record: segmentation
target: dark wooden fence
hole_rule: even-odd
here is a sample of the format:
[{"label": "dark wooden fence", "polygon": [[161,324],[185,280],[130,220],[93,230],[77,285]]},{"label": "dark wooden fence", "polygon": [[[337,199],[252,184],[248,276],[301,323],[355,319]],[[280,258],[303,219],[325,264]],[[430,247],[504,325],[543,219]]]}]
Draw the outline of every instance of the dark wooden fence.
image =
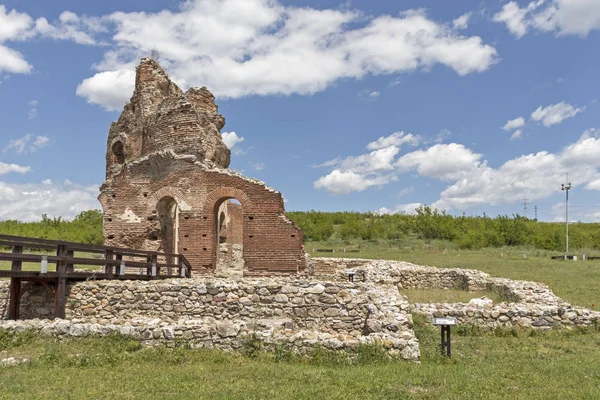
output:
[{"label": "dark wooden fence", "polygon": [[[98,279],[145,280],[181,277],[191,277],[192,271],[191,265],[183,255],[129,249],[15,236],[0,235],[0,261],[10,261],[10,269],[0,269],[0,277],[11,278],[8,319],[18,319],[20,298],[27,288],[21,285],[22,281],[39,282],[51,290],[54,285],[55,307],[55,317],[65,318],[66,287],[68,282],[75,281]],[[28,270],[23,270],[23,263],[34,263],[34,268],[28,265]],[[55,264],[55,271],[48,271],[46,267]],[[10,249],[12,252],[1,252],[2,249]],[[81,270],[81,266],[89,268]],[[90,266],[97,270],[89,270]]]}]

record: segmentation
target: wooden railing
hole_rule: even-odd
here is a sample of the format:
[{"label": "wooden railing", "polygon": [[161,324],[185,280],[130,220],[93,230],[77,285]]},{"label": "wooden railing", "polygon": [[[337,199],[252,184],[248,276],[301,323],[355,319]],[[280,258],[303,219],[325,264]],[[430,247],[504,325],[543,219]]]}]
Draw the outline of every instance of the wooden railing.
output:
[{"label": "wooden railing", "polygon": [[[66,285],[68,281],[103,279],[147,280],[180,277],[192,277],[192,266],[183,255],[77,243],[6,235],[0,235],[0,261],[10,261],[10,269],[0,269],[0,277],[11,277],[10,299],[8,317],[12,319],[18,318],[19,300],[21,296],[21,281],[39,281],[47,286],[49,282],[55,284],[55,317],[65,317]],[[23,263],[34,263],[40,267],[32,270],[23,270]],[[55,264],[55,271],[48,271],[48,264]],[[95,267],[97,270],[79,269],[83,267]],[[2,252],[3,249],[11,249],[11,252]]]},{"label": "wooden railing", "polygon": [[[12,248],[12,253],[0,252],[0,261],[8,261],[13,263],[10,271],[0,270],[0,277],[15,276],[10,274],[20,271],[19,277],[31,277],[40,276],[43,259],[49,264],[56,264],[56,272],[46,272],[48,277],[58,273],[63,263],[67,276],[76,278],[83,274],[95,274],[97,279],[127,279],[133,277],[140,279],[147,277],[191,277],[192,267],[188,261],[183,255],[95,245],[6,235],[0,235],[0,248]],[[40,271],[22,271],[22,262],[40,263]],[[74,266],[103,267],[101,271],[76,271]],[[41,252],[51,253],[55,254],[41,254]],[[83,255],[79,255],[75,253],[88,253]],[[27,249],[31,253],[24,253]]]}]

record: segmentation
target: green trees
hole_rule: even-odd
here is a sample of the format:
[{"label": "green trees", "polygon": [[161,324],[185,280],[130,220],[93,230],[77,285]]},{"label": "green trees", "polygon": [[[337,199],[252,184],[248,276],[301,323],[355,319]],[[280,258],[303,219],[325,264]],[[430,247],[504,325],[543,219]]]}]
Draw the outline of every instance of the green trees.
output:
[{"label": "green trees", "polygon": [[[517,246],[531,246],[547,250],[564,251],[565,243],[565,228],[563,223],[538,222],[518,215],[503,215],[492,218],[485,216],[453,216],[422,205],[416,211],[415,215],[398,214],[384,215],[373,213],[341,212],[330,213],[314,211],[306,212],[290,212],[286,214],[303,229],[305,241],[344,240],[358,239],[363,240],[373,240],[380,239],[391,240],[409,236],[424,239],[448,240],[455,243],[459,248],[470,249],[478,249],[486,247]],[[581,248],[600,249],[600,224],[592,223],[575,223],[570,225],[570,248],[575,249]]]},{"label": "green trees", "polygon": [[46,239],[63,240],[91,244],[103,244],[103,235],[102,231],[103,223],[103,216],[100,210],[89,210],[82,212],[71,221],[65,220],[60,217],[49,218],[47,215],[42,215],[42,220],[38,222],[31,222],[25,223],[14,220],[0,221],[0,233],[10,235],[32,237]]},{"label": "green trees", "polygon": [[[563,223],[538,222],[518,215],[509,216],[505,215],[493,218],[476,216],[454,216],[432,209],[427,206],[420,206],[414,215],[401,214],[381,215],[376,213],[340,212],[321,212],[312,210],[307,212],[287,212],[288,217],[302,228],[305,242],[333,240],[394,240],[406,237],[412,237],[429,240],[448,240],[465,249],[478,249],[486,247],[517,246],[532,246],[543,250],[565,251],[565,228]],[[63,240],[93,244],[103,244],[103,216],[100,210],[91,210],[82,212],[71,221],[60,218],[51,218],[45,215],[37,222],[25,223],[13,220],[0,221],[0,233],[11,235]],[[600,249],[600,223],[572,223],[569,229],[570,249]]]}]

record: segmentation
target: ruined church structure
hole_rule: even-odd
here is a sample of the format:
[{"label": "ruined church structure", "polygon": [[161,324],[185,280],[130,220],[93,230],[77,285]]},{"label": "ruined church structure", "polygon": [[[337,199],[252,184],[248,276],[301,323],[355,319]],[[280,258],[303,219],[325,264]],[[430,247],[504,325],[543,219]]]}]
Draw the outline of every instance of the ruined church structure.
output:
[{"label": "ruined church structure", "polygon": [[217,265],[226,266],[235,262],[241,265],[244,275],[274,275],[295,274],[304,270],[306,263],[301,230],[284,215],[284,202],[281,194],[263,183],[228,169],[230,162],[230,151],[224,143],[220,133],[226,121],[219,113],[214,97],[207,88],[192,88],[185,92],[172,82],[160,66],[153,60],[144,58],[137,68],[134,93],[116,122],[112,123],[108,136],[106,159],[106,180],[102,186],[99,198],[104,214],[104,237],[105,245],[183,254],[192,265],[194,273],[209,274],[214,273]]}]

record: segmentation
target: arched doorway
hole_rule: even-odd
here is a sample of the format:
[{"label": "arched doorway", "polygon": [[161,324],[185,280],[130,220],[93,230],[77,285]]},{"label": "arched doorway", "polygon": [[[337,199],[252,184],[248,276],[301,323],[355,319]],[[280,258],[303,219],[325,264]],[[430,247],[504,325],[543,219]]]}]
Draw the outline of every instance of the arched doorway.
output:
[{"label": "arched doorway", "polygon": [[216,262],[216,268],[215,272],[220,275],[230,276],[243,274],[244,261],[243,252],[243,219],[242,206],[240,202],[233,198],[227,198],[217,202],[215,209],[215,224],[216,230],[215,234],[216,242],[215,256]]},{"label": "arched doorway", "polygon": [[[160,231],[159,235],[160,245],[160,250],[165,253],[174,254],[178,253],[178,243],[179,239],[178,235],[179,227],[179,208],[174,198],[170,197],[164,197],[157,203],[157,209],[158,219],[160,223]],[[172,260],[169,261],[171,264]]]}]

